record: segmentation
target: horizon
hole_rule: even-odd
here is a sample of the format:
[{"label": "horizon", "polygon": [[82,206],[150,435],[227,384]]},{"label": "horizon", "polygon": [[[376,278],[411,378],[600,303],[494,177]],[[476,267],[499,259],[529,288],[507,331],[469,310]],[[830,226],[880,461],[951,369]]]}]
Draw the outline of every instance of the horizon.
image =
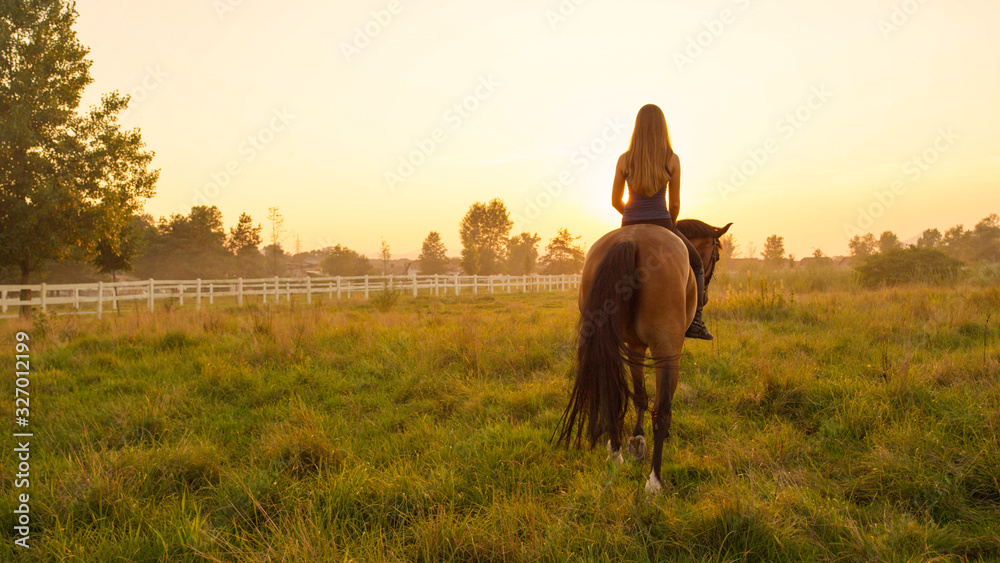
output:
[{"label": "horizon", "polygon": [[458,223],[473,202],[502,198],[516,223],[511,233],[539,233],[541,249],[564,226],[586,246],[619,224],[609,200],[615,160],[627,147],[636,111],[647,102],[663,107],[682,166],[681,215],[719,225],[734,222],[732,233],[744,253],[750,243],[761,249],[768,235],[783,236],[787,253],[806,258],[817,248],[830,256],[846,254],[850,234],[893,232],[907,242],[927,228],[970,227],[1000,207],[996,98],[1000,98],[1000,52],[990,34],[1000,21],[1000,7],[982,0],[946,5],[907,1],[848,2],[835,6],[803,6],[790,0],[733,0],[707,6],[692,1],[622,3],[555,1],[539,6],[523,0],[493,7],[485,19],[474,5],[394,0],[331,7],[312,0],[281,8],[224,0],[140,5],[117,0],[79,0],[76,34],[90,52],[93,79],[80,106],[91,106],[112,89],[133,96],[121,123],[139,128],[162,176],[144,210],[155,218],[189,211],[192,204],[218,205],[228,229],[244,211],[264,225],[267,207],[279,206],[292,241],[299,234],[304,251],[340,244],[371,257],[384,237],[397,257],[415,258],[428,231],[439,231],[450,255],[459,253]]}]

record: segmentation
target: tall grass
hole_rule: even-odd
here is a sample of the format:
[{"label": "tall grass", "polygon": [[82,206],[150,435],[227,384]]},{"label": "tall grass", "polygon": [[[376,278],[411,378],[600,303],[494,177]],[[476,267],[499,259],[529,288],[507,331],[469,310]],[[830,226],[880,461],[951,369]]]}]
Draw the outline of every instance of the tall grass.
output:
[{"label": "tall grass", "polygon": [[[603,452],[557,449],[549,441],[568,396],[575,347],[576,295],[571,293],[402,299],[384,311],[374,304],[257,307],[45,319],[45,335],[19,319],[3,325],[0,346],[12,351],[14,329],[33,331],[32,550],[14,548],[11,521],[14,499],[12,461],[1,462],[2,560],[35,561],[839,561],[997,560],[1000,556],[1000,396],[996,323],[985,324],[985,315],[1000,306],[1000,289],[973,285],[950,289],[913,285],[875,291],[830,287],[820,274],[744,273],[715,280],[705,317],[718,338],[713,343],[687,342],[671,437],[664,454],[665,495],[648,498],[641,486],[649,465],[608,466]],[[12,418],[12,401],[3,401],[0,414]]]}]

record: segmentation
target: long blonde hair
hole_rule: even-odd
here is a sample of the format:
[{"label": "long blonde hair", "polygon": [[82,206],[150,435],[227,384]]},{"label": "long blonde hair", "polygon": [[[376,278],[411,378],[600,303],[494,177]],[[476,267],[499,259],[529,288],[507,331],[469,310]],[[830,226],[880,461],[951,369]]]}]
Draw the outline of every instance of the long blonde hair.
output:
[{"label": "long blonde hair", "polygon": [[673,153],[665,117],[661,109],[653,104],[647,104],[640,109],[637,115],[629,147],[625,157],[625,172],[629,188],[633,191],[651,197],[666,186],[669,178],[667,166]]}]

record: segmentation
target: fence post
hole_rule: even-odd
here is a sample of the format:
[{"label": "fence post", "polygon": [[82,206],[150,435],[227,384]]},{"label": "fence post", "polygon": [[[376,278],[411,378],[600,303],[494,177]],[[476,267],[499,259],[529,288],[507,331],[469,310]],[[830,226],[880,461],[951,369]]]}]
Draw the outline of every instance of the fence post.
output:
[{"label": "fence post", "polygon": [[459,275],[455,274],[454,278],[455,282],[455,296],[459,295]]},{"label": "fence post", "polygon": [[202,294],[202,280],[198,277],[196,285],[196,310],[200,310],[201,306]]},{"label": "fence post", "polygon": [[306,288],[307,300],[307,304],[312,304],[312,290],[311,277],[306,276]]},{"label": "fence post", "polygon": [[341,276],[338,275],[336,279],[336,286],[337,296],[338,302],[341,298]]},{"label": "fence post", "polygon": [[434,274],[434,293],[436,297],[439,296],[438,279],[438,274]]},{"label": "fence post", "polygon": [[243,292],[243,278],[238,278],[237,291],[237,302],[238,306],[242,306],[244,297]]},{"label": "fence post", "polygon": [[103,308],[103,298],[102,300],[103,293],[103,282],[98,281],[97,298],[97,316],[99,320],[102,316]]},{"label": "fence post", "polygon": [[154,312],[154,288],[155,290],[154,283],[155,283],[153,279],[149,279],[148,290],[148,307],[150,312]]},{"label": "fence post", "polygon": [[416,274],[414,273],[411,277],[411,278],[413,285],[412,291],[413,295],[414,298],[418,296],[418,282]]},{"label": "fence post", "polygon": [[40,287],[40,303],[42,312],[46,312],[46,284],[41,282]]},{"label": "fence post", "polygon": [[364,278],[365,284],[364,288],[365,292],[365,299],[368,300],[369,296],[369,276],[366,274]]},{"label": "fence post", "polygon": [[473,294],[478,294],[478,275],[474,274],[473,277]]},{"label": "fence post", "polygon": [[0,312],[5,313],[7,312],[7,290],[0,288]]},{"label": "fence post", "polygon": [[180,296],[179,298],[180,302],[179,304],[182,308],[183,307],[184,303],[184,298],[185,288],[184,283],[185,282],[181,281],[178,286],[178,291]]}]

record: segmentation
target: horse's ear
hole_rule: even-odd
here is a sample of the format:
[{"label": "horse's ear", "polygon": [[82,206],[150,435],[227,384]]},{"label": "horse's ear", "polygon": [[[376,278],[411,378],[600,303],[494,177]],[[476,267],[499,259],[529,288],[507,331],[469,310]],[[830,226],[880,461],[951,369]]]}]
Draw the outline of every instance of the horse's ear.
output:
[{"label": "horse's ear", "polygon": [[721,228],[716,228],[716,237],[719,238],[726,234],[729,229],[733,223],[731,222]]}]

